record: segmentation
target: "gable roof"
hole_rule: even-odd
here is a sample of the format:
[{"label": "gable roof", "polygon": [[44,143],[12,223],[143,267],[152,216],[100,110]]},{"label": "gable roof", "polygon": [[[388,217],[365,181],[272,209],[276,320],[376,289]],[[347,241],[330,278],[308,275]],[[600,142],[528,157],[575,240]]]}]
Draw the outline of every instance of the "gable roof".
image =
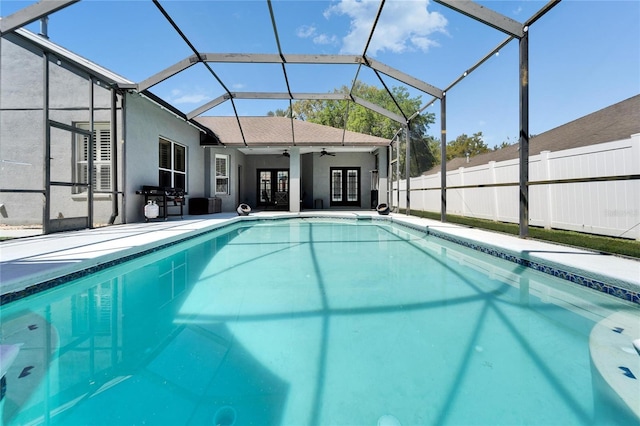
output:
[{"label": "gable roof", "polygon": [[[382,138],[305,121],[283,117],[271,117],[267,116],[261,117],[202,116],[194,118],[194,120],[211,129],[218,137],[222,144],[232,147],[240,147],[251,146],[256,147],[279,146],[313,146],[311,145],[358,147],[389,146],[391,140]],[[238,123],[239,119],[242,129],[242,134]]]},{"label": "gable roof", "polygon": [[[597,111],[533,137],[529,140],[529,155],[536,155],[543,151],[558,151],[625,139],[634,134],[640,133],[640,94]],[[472,157],[467,164],[466,158],[455,158],[447,162],[447,170],[455,170],[461,167],[471,167],[486,164],[491,161],[499,162],[519,158],[519,142],[504,148]],[[432,174],[440,171],[440,166],[436,166],[424,174]]]}]

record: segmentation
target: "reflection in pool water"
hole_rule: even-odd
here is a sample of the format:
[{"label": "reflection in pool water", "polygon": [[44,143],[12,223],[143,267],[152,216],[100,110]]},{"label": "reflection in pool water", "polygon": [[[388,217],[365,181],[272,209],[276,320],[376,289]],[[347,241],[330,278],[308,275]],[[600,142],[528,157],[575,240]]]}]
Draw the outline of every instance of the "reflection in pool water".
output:
[{"label": "reflection in pool water", "polygon": [[611,312],[636,309],[621,301],[409,229],[375,221],[355,222],[305,219],[232,226],[210,238],[199,238],[41,294],[2,307],[2,344],[22,343],[22,348],[10,371],[3,418],[10,424],[50,422],[56,424],[211,424],[215,421],[239,424],[372,424],[391,414],[401,424],[586,424],[616,420],[599,417],[601,400],[591,373],[588,336],[595,323]]}]

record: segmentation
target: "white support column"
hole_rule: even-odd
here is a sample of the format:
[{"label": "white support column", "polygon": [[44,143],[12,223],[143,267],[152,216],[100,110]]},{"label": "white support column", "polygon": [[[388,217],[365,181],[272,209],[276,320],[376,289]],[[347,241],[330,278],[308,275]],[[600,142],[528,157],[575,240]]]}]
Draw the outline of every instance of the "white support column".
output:
[{"label": "white support column", "polygon": [[378,150],[378,176],[379,180],[378,189],[378,203],[385,203],[389,204],[388,181],[389,170],[388,169],[388,149],[385,147]]},{"label": "white support column", "polygon": [[289,168],[289,210],[292,212],[300,212],[301,196],[301,162],[300,149],[296,147],[289,148],[290,155],[289,160],[290,161]]}]

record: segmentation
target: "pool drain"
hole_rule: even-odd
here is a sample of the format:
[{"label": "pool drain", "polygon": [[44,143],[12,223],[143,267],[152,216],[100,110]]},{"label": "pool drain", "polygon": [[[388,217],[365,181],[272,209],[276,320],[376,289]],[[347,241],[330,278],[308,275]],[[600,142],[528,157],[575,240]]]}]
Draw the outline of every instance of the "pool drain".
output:
[{"label": "pool drain", "polygon": [[231,426],[235,424],[236,416],[236,412],[234,408],[230,406],[224,406],[219,408],[214,415],[214,425],[219,426]]},{"label": "pool drain", "polygon": [[401,426],[400,422],[397,418],[392,415],[387,415],[382,416],[378,419],[377,426]]}]

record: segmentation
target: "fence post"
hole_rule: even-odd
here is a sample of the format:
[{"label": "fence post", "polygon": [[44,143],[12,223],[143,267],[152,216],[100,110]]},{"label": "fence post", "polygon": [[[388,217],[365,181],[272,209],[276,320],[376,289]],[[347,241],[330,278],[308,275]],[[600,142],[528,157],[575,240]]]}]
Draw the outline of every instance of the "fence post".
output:
[{"label": "fence post", "polygon": [[[492,219],[497,222],[499,217],[499,209],[498,188],[494,186],[492,192],[493,204],[494,208],[493,211],[493,215]],[[493,184],[497,183],[496,180],[495,168],[496,160],[492,161],[489,161],[489,168],[491,179],[491,183]]]},{"label": "fence post", "polygon": [[[466,217],[467,210],[466,207],[466,201],[465,197],[466,191],[465,189],[458,189],[462,203],[461,208],[461,216]],[[459,177],[460,183],[459,182],[460,187],[465,185],[464,172],[464,167],[459,167],[458,170]]]},{"label": "fence post", "polygon": [[[553,220],[552,219],[553,206],[552,189],[552,185],[548,184],[549,185],[544,185],[544,189],[542,191],[543,197],[540,199],[545,200],[545,207],[541,209],[543,217],[543,225],[545,229],[551,229]],[[539,179],[547,180],[551,180],[551,175],[549,155],[552,151],[540,151],[541,172],[544,175],[539,177]]]}]

